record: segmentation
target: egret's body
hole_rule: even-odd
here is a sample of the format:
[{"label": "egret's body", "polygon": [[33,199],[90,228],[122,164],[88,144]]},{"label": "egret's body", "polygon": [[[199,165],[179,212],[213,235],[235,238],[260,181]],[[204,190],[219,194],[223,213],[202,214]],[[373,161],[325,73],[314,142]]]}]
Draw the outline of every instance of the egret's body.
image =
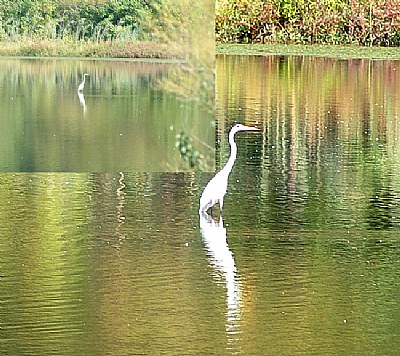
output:
[{"label": "egret's body", "polygon": [[83,91],[85,83],[86,76],[89,76],[88,72],[87,74],[86,72],[83,76],[83,80],[81,84],[78,87],[78,93],[81,93]]},{"label": "egret's body", "polygon": [[241,131],[260,130],[253,127],[246,126],[241,124],[237,124],[233,126],[229,134],[230,156],[226,164],[223,169],[216,174],[209,182],[203,192],[200,199],[200,207],[199,212],[206,212],[209,208],[213,207],[217,203],[219,203],[220,210],[222,213],[223,204],[223,200],[225,195],[227,191],[228,179],[231,172],[237,156],[237,146],[234,139],[237,132]]}]

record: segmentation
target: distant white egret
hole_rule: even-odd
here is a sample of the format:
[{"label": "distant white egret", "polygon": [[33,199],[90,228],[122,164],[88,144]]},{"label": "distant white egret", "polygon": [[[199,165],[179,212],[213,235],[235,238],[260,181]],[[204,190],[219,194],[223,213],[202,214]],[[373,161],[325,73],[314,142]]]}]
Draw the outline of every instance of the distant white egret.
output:
[{"label": "distant white egret", "polygon": [[81,84],[78,87],[78,93],[79,93],[83,91],[85,82],[86,76],[89,76],[88,72],[87,74],[86,72],[83,76],[83,80]]},{"label": "distant white egret", "polygon": [[251,127],[240,124],[236,124],[231,128],[229,135],[230,152],[230,156],[226,164],[223,169],[216,174],[209,182],[205,188],[201,196],[200,200],[200,204],[199,213],[205,212],[210,208],[214,206],[218,201],[221,213],[222,212],[223,204],[223,200],[227,190],[228,179],[230,172],[231,172],[237,156],[237,146],[235,142],[235,134],[240,131],[258,131],[258,128]]}]

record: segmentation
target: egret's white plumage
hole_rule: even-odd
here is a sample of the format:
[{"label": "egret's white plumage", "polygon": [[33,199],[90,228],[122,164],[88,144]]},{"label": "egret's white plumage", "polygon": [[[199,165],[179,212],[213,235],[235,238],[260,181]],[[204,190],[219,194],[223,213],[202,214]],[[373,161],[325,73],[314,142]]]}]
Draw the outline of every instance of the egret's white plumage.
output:
[{"label": "egret's white plumage", "polygon": [[215,205],[219,201],[220,211],[222,211],[223,205],[223,200],[227,190],[228,179],[230,172],[231,172],[237,156],[237,146],[234,139],[237,132],[242,131],[247,131],[260,130],[257,128],[251,127],[240,124],[235,124],[232,128],[229,134],[230,156],[226,164],[223,169],[216,174],[209,182],[203,192],[200,199],[200,205],[199,212],[204,212]]},{"label": "egret's white plumage", "polygon": [[89,76],[88,72],[87,74],[86,72],[83,76],[83,80],[81,84],[78,87],[78,93],[83,91],[85,82],[86,76]]}]

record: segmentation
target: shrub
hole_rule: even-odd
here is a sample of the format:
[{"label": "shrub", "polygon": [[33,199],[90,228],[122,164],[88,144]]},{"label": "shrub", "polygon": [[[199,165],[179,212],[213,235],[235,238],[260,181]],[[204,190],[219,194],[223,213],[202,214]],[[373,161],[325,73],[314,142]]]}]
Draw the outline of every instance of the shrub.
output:
[{"label": "shrub", "polygon": [[258,0],[254,1],[246,0],[217,0],[216,7],[216,39],[221,42],[258,43],[290,42],[301,43],[318,43],[339,44],[356,43],[362,45],[370,45],[391,46],[400,44],[400,2],[396,0],[302,0]]},{"label": "shrub", "polygon": [[144,0],[120,0],[102,1],[48,0],[35,1],[31,0],[0,0],[0,34],[3,38],[7,36],[14,38],[24,36],[46,38],[66,38],[83,39],[108,40],[125,38],[134,39],[147,37],[142,25],[144,14],[156,12],[156,6],[161,0],[148,1]]}]

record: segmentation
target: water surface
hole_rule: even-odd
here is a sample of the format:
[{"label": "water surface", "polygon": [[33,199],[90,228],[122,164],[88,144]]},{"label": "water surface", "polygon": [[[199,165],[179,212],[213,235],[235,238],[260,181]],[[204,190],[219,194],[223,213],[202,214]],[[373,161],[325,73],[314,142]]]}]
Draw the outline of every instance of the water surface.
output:
[{"label": "water surface", "polygon": [[[173,171],[190,169],[181,158],[176,146],[177,136],[182,133],[191,138],[198,152],[208,158],[214,139],[214,131],[211,123],[214,119],[211,113],[195,102],[182,101],[174,95],[160,89],[160,81],[165,80],[180,63],[163,63],[157,62],[55,59],[4,59],[0,60],[0,100],[2,128],[0,135],[0,171],[72,171],[76,172],[113,171]],[[88,73],[83,92],[78,94],[77,89],[84,73]]]},{"label": "water surface", "polygon": [[252,143],[239,150],[239,161],[245,161],[253,167],[256,174],[250,177],[239,169],[233,172],[239,180],[241,173],[246,175],[244,187],[260,187],[251,194],[257,198],[257,204],[241,203],[240,208],[254,210],[256,219],[281,229],[282,223],[292,224],[294,229],[309,228],[317,229],[342,228],[390,229],[399,227],[400,159],[399,126],[400,104],[399,84],[400,80],[400,61],[341,60],[307,57],[219,56],[217,62],[217,115],[230,118],[220,123],[219,161],[224,162],[229,152],[225,134],[232,122],[238,121],[262,127],[262,135],[242,134],[237,140]]},{"label": "water surface", "polygon": [[398,148],[398,62],[341,61],[295,57],[218,57],[217,62],[217,166],[221,167],[230,153],[226,137],[233,120],[258,126],[261,131],[237,134],[238,158],[230,178],[222,219],[215,210],[212,217],[198,214],[199,196],[212,173],[75,173],[0,174],[0,321],[0,354],[32,353],[44,355],[71,354],[181,354],[308,355],[312,354],[395,355],[400,348],[399,211],[400,190]]},{"label": "water surface", "polygon": [[[234,189],[226,203],[223,220],[198,215],[198,196],[209,175],[185,173],[67,174],[3,174],[0,178],[1,213],[0,224],[1,307],[0,352],[4,354],[29,353],[48,355],[115,353],[122,354],[273,354],[346,353],[357,354],[390,354],[399,347],[398,333],[399,307],[398,267],[400,263],[398,233],[390,230],[346,229],[294,229],[292,224],[280,223],[280,230],[254,217],[255,209],[238,209],[234,201],[245,202],[244,195],[252,196],[255,188]],[[247,168],[249,180],[255,173],[251,165],[238,165],[236,169]]]}]

